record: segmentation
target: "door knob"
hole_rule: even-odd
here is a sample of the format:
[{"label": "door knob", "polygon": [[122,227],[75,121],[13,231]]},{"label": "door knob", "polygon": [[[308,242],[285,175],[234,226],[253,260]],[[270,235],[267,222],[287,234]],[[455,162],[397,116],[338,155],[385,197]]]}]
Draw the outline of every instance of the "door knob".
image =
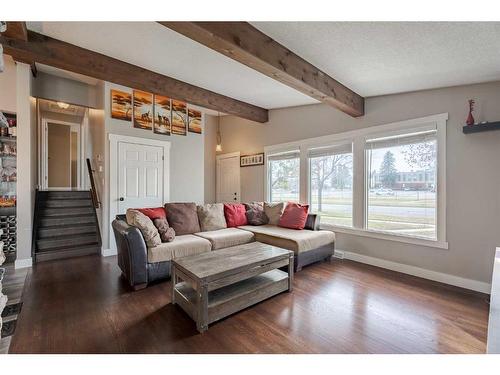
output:
[{"label": "door knob", "polygon": [[124,201],[124,197],[120,197],[119,200],[120,201]]}]

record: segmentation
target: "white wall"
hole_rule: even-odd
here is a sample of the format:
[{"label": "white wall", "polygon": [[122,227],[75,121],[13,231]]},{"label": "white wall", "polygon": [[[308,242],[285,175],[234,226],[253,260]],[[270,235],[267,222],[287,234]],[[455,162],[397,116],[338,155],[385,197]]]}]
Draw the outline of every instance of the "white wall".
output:
[{"label": "white wall", "polygon": [[[446,112],[450,113],[447,128],[447,238],[449,249],[439,249],[337,233],[337,248],[368,256],[488,283],[490,282],[495,248],[500,244],[500,171],[498,164],[500,157],[500,131],[465,135],[462,130],[468,111],[467,99],[473,98],[477,101],[475,116],[478,121],[500,121],[500,82],[368,98],[366,102],[366,115],[356,119],[323,104],[271,110],[269,123],[259,124],[231,116],[222,117],[222,140],[224,152],[239,151],[243,153],[262,152],[265,146],[336,133]],[[264,200],[264,176],[263,167],[241,168],[241,189],[243,201]]]},{"label": "white wall", "polygon": [[5,111],[12,112],[16,112],[16,66],[13,60],[10,56],[3,54],[4,62],[4,72],[0,73],[0,110]]},{"label": "white wall", "polygon": [[31,266],[32,228],[36,186],[37,182],[37,156],[36,133],[36,103],[35,99],[31,97],[32,77],[29,65],[22,63],[18,63],[16,71],[16,84],[17,88],[16,93],[17,123],[17,146],[18,148],[17,159],[17,251],[16,268],[21,267]]}]

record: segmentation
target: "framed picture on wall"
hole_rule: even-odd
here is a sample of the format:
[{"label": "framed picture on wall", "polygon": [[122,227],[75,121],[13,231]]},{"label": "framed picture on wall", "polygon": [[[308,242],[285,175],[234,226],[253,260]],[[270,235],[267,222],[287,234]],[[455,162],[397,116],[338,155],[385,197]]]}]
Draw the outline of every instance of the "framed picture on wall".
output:
[{"label": "framed picture on wall", "polygon": [[187,107],[186,103],[178,100],[172,99],[171,103],[172,111],[172,116],[171,133],[178,135],[187,135],[187,122],[188,118],[187,113]]},{"label": "framed picture on wall", "polygon": [[138,90],[133,90],[133,117],[134,119],[133,124],[135,128],[145,129],[150,130],[153,128],[153,94]]},{"label": "framed picture on wall", "polygon": [[171,99],[165,96],[158,95],[154,95],[154,133],[167,135],[171,135]]},{"label": "framed picture on wall", "polygon": [[111,117],[115,119],[130,121],[132,120],[132,94],[117,90],[111,90]]},{"label": "framed picture on wall", "polygon": [[258,154],[245,155],[241,156],[240,159],[240,167],[247,167],[251,166],[264,165],[264,153],[256,153]]},{"label": "framed picture on wall", "polygon": [[196,110],[192,109],[188,109],[188,131],[193,133],[202,134],[202,115],[201,111]]}]

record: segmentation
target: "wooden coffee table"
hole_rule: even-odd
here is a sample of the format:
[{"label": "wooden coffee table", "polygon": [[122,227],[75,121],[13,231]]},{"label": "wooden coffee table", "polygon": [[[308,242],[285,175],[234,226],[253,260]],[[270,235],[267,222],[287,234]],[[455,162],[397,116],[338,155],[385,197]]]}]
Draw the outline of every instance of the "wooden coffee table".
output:
[{"label": "wooden coffee table", "polygon": [[[178,304],[196,323],[198,331],[203,332],[207,330],[209,324],[287,290],[292,291],[294,252],[258,242],[246,244],[182,258],[172,261],[172,304]],[[286,266],[288,272],[278,270]]]}]

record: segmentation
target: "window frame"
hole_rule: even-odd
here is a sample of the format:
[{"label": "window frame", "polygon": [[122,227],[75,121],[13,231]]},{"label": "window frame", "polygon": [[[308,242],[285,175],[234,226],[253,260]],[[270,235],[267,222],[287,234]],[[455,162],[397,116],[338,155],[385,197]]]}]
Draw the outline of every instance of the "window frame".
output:
[{"label": "window frame", "polygon": [[[437,248],[448,249],[446,233],[446,128],[448,117],[448,112],[435,115],[368,127],[360,129],[292,142],[264,147],[265,156],[264,173],[264,199],[269,200],[268,157],[277,154],[300,150],[299,197],[300,202],[310,204],[309,164],[308,153],[310,149],[330,146],[352,142],[353,156],[353,226],[349,227],[326,224],[322,224],[321,228],[348,234]],[[368,191],[366,181],[366,170],[367,166],[366,139],[389,137],[421,131],[423,129],[436,129],[437,149],[436,182],[436,230],[437,236],[436,240],[371,230],[367,229],[367,215]]]}]

